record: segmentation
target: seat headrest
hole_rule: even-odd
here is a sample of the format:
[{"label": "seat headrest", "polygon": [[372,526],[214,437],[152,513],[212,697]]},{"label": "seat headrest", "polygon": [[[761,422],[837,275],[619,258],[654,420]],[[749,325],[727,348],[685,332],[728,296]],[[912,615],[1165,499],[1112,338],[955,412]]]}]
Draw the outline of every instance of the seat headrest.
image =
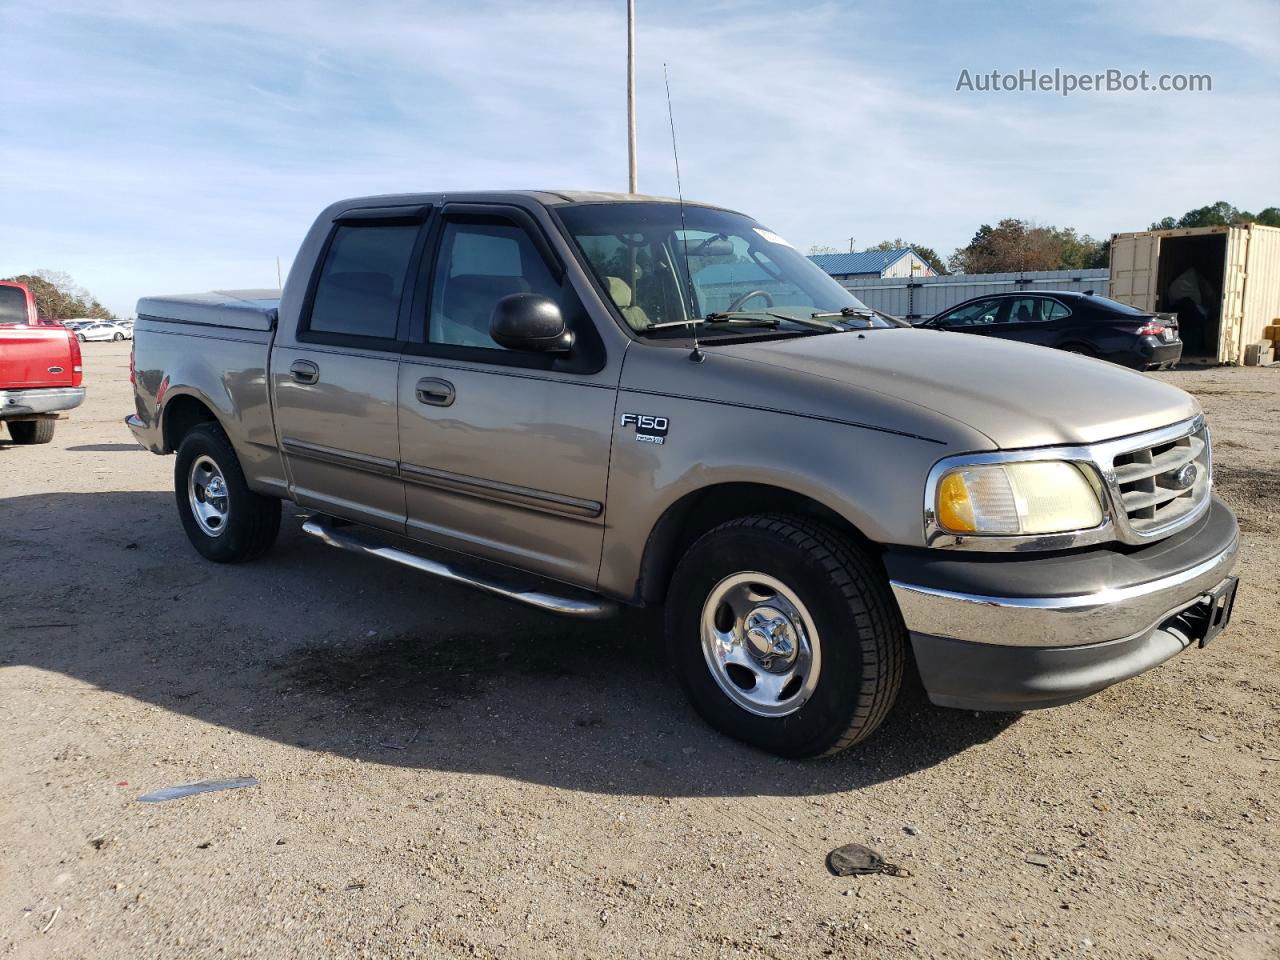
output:
[{"label": "seat headrest", "polygon": [[607,276],[606,279],[610,296],[619,308],[633,305],[633,295],[632,288],[620,278],[613,276]]}]

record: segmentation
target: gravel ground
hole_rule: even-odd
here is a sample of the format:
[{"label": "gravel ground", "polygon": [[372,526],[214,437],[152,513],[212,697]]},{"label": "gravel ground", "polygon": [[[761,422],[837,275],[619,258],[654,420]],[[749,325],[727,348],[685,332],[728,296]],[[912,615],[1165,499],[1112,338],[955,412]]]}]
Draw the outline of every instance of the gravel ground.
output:
[{"label": "gravel ground", "polygon": [[[1280,590],[1280,369],[1216,369],[1159,375],[1199,396],[1214,429],[1220,491],[1242,518],[1241,584],[1233,627],[1213,644],[1076,705],[1017,716],[943,711],[910,690],[874,739],[831,761],[784,762],[729,742],[701,725],[664,671],[649,618],[639,613],[606,625],[576,625],[326,548],[299,534],[297,512],[289,510],[277,550],[256,564],[223,568],[203,562],[187,544],[172,507],[171,461],[138,450],[120,420],[130,409],[127,344],[85,344],[89,399],[44,447],[0,447],[0,956],[7,957],[899,957],[1275,957],[1280,954]],[[835,879],[823,867],[829,849],[849,841],[871,844],[910,875]],[[136,798],[163,785],[247,775],[259,786],[151,805]]]}]

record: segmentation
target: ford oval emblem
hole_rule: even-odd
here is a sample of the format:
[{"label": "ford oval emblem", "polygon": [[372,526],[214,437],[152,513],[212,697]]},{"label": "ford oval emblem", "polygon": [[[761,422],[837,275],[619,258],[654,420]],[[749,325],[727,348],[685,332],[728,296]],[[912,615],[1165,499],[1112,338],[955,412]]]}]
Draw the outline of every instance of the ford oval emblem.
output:
[{"label": "ford oval emblem", "polygon": [[1173,475],[1172,479],[1175,486],[1181,488],[1188,488],[1192,486],[1197,478],[1198,472],[1196,465],[1192,462],[1188,462],[1180,467]]}]

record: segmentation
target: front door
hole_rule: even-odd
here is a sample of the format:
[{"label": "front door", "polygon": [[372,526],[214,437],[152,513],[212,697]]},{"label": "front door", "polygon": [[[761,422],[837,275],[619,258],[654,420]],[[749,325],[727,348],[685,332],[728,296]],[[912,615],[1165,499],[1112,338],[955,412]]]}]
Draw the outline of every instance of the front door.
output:
[{"label": "front door", "polygon": [[423,224],[410,217],[398,219],[389,213],[386,217],[336,223],[295,336],[279,338],[272,352],[271,371],[278,442],[285,458],[293,494],[300,505],[403,533],[405,518],[404,492],[398,469],[399,452],[397,386],[399,355],[403,344],[402,303]]},{"label": "front door", "polygon": [[[400,457],[410,536],[587,587],[595,586],[599,568],[611,434],[617,385],[604,368],[602,346],[549,241],[530,215],[517,208],[454,204],[447,208],[436,229],[427,290],[414,309],[417,321],[399,369]],[[498,300],[512,293],[537,293],[556,300],[577,337],[568,356],[518,352],[501,347],[488,336],[490,314]]]},{"label": "front door", "polygon": [[1003,298],[994,323],[974,325],[973,332],[983,335],[1032,344],[1046,346],[1052,345],[1056,335],[1054,328],[1050,326],[1042,309],[1047,302],[1039,296],[1023,296]]}]

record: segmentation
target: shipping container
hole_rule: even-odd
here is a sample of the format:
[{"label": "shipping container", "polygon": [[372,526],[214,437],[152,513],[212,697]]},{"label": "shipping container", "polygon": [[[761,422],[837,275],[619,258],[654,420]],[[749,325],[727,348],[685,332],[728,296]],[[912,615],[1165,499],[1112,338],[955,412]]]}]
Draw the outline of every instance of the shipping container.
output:
[{"label": "shipping container", "polygon": [[971,298],[998,293],[1024,291],[1060,291],[1091,292],[1101,296],[1108,295],[1108,271],[1104,269],[1091,269],[980,274],[960,274],[928,277],[894,278],[869,277],[844,279],[840,281],[853,295],[867,305],[904,319],[913,320],[927,318]]},{"label": "shipping container", "polygon": [[1185,360],[1242,364],[1247,344],[1261,341],[1267,325],[1280,323],[1280,228],[1249,224],[1236,225],[1120,233],[1112,236],[1110,265],[1111,297],[1144,310],[1177,313]]}]

